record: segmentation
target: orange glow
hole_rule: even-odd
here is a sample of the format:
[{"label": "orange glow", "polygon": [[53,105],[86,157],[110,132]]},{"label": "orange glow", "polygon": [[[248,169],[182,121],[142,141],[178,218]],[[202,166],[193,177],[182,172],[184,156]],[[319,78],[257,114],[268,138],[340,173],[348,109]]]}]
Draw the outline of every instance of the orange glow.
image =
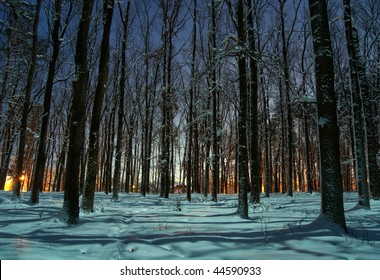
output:
[{"label": "orange glow", "polygon": [[5,191],[11,191],[13,188],[13,178],[11,176],[7,176],[4,188]]}]

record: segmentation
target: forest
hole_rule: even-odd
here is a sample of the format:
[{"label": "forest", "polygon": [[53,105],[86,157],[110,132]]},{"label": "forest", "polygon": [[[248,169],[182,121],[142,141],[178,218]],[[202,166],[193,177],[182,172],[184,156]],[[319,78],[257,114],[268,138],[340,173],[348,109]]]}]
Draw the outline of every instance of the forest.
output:
[{"label": "forest", "polygon": [[80,213],[94,213],[94,198],[102,191],[117,203],[120,193],[154,194],[166,199],[174,193],[183,193],[189,201],[201,194],[217,204],[220,194],[238,194],[236,209],[240,217],[248,218],[249,204],[259,204],[261,198],[279,194],[290,197],[299,192],[321,194],[321,215],[346,230],[343,200],[343,192],[357,192],[357,207],[369,210],[371,202],[380,198],[380,117],[380,2],[376,0],[88,0],[0,0],[0,191],[12,191],[12,199],[17,200],[22,192],[28,192],[30,205],[38,205],[41,193],[63,192],[62,213],[67,224],[78,224]]}]

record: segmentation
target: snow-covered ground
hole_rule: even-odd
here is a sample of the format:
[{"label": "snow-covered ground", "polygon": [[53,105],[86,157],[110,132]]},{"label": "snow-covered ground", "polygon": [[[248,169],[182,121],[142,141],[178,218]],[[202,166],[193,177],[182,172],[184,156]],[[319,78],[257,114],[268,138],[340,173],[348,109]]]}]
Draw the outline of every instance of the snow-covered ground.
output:
[{"label": "snow-covered ground", "polygon": [[40,198],[40,204],[34,206],[28,205],[29,193],[22,193],[22,199],[17,203],[11,200],[11,192],[1,191],[0,196],[0,260],[17,259],[36,259],[137,260],[239,259],[274,260],[367,259],[380,259],[380,201],[371,201],[371,211],[356,209],[357,193],[344,193],[347,225],[350,233],[346,234],[318,218],[320,205],[320,194],[295,193],[292,198],[281,194],[272,194],[270,198],[262,197],[260,205],[250,206],[250,220],[241,219],[236,213],[237,203],[237,195],[218,195],[219,203],[204,200],[201,195],[194,194],[192,203],[187,203],[185,195],[171,195],[170,199],[163,199],[153,194],[144,198],[139,194],[120,194],[120,202],[111,202],[111,197],[101,193],[96,194],[96,211],[91,214],[81,214],[79,224],[74,226],[66,225],[59,216],[63,200],[63,193],[43,193]]}]

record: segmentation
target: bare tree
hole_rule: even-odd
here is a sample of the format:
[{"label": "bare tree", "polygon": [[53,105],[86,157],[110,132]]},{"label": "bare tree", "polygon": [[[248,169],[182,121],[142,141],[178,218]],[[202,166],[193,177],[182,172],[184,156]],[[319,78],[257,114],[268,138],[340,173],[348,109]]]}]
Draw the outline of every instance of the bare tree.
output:
[{"label": "bare tree", "polygon": [[162,111],[161,143],[161,157],[160,161],[161,177],[160,181],[161,187],[160,196],[168,199],[171,182],[170,169],[173,154],[171,148],[173,143],[172,141],[173,103],[173,96],[174,94],[172,80],[172,71],[174,51],[173,39],[178,31],[179,17],[182,4],[182,0],[169,1],[167,0],[160,0],[160,8],[162,9],[163,15],[162,37],[163,45],[162,49],[163,53],[163,83],[161,107]]},{"label": "bare tree", "polygon": [[163,53],[152,47],[152,35],[154,23],[155,23],[157,9],[155,6],[155,11],[153,14],[150,5],[151,2],[145,0],[140,2],[143,6],[139,10],[138,16],[140,23],[140,29],[142,34],[144,47],[144,67],[143,96],[142,101],[137,103],[140,109],[142,131],[141,132],[141,162],[141,192],[144,197],[150,190],[151,176],[151,170],[153,138],[153,127],[156,97],[157,93],[159,77],[160,66],[159,62]]},{"label": "bare tree", "polygon": [[131,1],[129,0],[127,3],[125,14],[123,17],[122,7],[119,1],[118,4],[120,15],[122,22],[122,29],[123,31],[121,53],[121,73],[119,91],[119,101],[118,116],[117,137],[115,151],[116,149],[115,164],[113,182],[113,199],[118,199],[118,191],[120,188],[121,161],[122,149],[123,128],[124,118],[124,104],[126,72],[126,53],[128,36],[128,32],[130,11],[130,5]]},{"label": "bare tree", "polygon": [[89,28],[91,21],[92,10],[94,2],[93,0],[83,1],[83,3],[77,36],[75,55],[75,78],[73,82],[73,94],[70,112],[71,115],[69,125],[69,139],[67,155],[66,174],[64,186],[64,199],[62,211],[63,217],[68,224],[77,224],[79,221],[79,191],[80,175],[81,159],[85,135],[85,121],[86,101],[89,77],[88,68],[88,42]]},{"label": "bare tree", "polygon": [[188,139],[187,164],[187,200],[191,202],[191,194],[195,185],[197,185],[193,183],[198,179],[193,177],[193,171],[195,171],[197,167],[193,163],[193,158],[192,156],[197,152],[193,150],[194,120],[194,96],[196,88],[196,68],[195,61],[196,63],[197,39],[197,0],[193,0],[193,15],[192,13],[193,21],[192,40],[191,71],[190,86],[189,95],[190,95],[188,119]]},{"label": "bare tree", "polygon": [[219,154],[218,131],[218,97],[219,93],[217,79],[217,64],[216,57],[217,53],[216,32],[217,32],[216,25],[216,5],[220,5],[213,0],[211,0],[211,27],[209,33],[209,43],[210,65],[210,90],[212,98],[212,120],[211,139],[212,153],[211,157],[212,177],[212,189],[211,194],[213,202],[217,202],[217,196],[219,185]]},{"label": "bare tree", "polygon": [[[364,68],[360,64],[360,55],[356,30],[355,32],[352,21],[350,0],[344,0],[344,11],[345,29],[350,68],[351,86],[353,121],[354,146],[356,170],[356,182],[359,198],[358,204],[363,208],[370,209],[369,192],[369,188],[367,180],[367,168],[365,156],[365,121],[363,115],[363,106],[362,102],[361,91],[364,88],[360,84],[365,82],[364,89],[368,90],[366,83],[365,73],[359,76],[359,71],[364,71]],[[365,80],[361,82],[360,78],[364,78]]]},{"label": "bare tree", "polygon": [[245,50],[246,48],[246,25],[243,0],[238,0],[236,4],[237,28],[238,39],[237,42],[239,51],[238,54],[239,84],[239,101],[238,124],[238,159],[239,181],[239,188],[238,211],[239,215],[243,218],[248,218],[248,194],[249,186],[248,151],[247,133],[248,117],[248,94],[247,81],[246,58]]},{"label": "bare tree", "polygon": [[[368,50],[364,51],[365,48],[360,46],[358,31],[356,25],[352,24],[352,43],[356,60],[357,73],[359,78],[360,92],[363,104],[366,128],[366,144],[368,156],[368,164],[369,186],[373,199],[378,200],[380,199],[380,168],[378,164],[377,157],[379,145],[379,132],[377,124],[375,104],[379,102],[379,98],[377,98],[379,90],[379,71],[378,67],[373,67],[375,70],[372,86],[373,90],[371,90],[371,84],[368,77],[369,71],[365,68],[370,65],[365,62],[369,60],[369,52],[375,57],[372,61],[378,66],[378,53],[380,49],[378,42],[379,32],[378,17],[380,10],[380,6],[378,1],[365,1],[363,4],[357,1],[363,14],[360,18],[363,22],[364,40],[363,45]],[[359,25],[359,17],[357,21]]]},{"label": "bare tree", "polygon": [[[99,63],[99,70],[93,105],[90,128],[87,174],[82,204],[82,209],[87,212],[93,212],[94,199],[96,184],[96,179],[99,168],[99,132],[104,95],[106,90],[108,80],[109,48],[109,41],[113,15],[114,0],[103,0],[103,26],[104,24]],[[114,188],[113,199],[118,199],[118,189]]]},{"label": "bare tree", "polygon": [[248,0],[247,2],[248,16],[247,14],[248,36],[250,56],[249,60],[250,66],[250,86],[249,90],[250,96],[249,118],[250,126],[249,136],[250,142],[250,166],[251,178],[250,182],[251,192],[251,198],[254,203],[260,203],[260,194],[261,190],[260,179],[260,167],[259,144],[258,110],[258,55],[256,46],[253,16],[254,11],[253,10],[252,1]]},{"label": "bare tree", "polygon": [[38,29],[39,23],[40,11],[42,0],[37,0],[33,26],[32,50],[31,55],[30,66],[28,74],[27,83],[24,92],[22,108],[22,118],[21,122],[19,139],[17,159],[15,174],[15,179],[13,193],[13,198],[19,200],[22,181],[22,176],[24,165],[25,148],[26,140],[26,136],[28,117],[30,109],[30,100],[31,94],[33,87],[33,82],[35,73],[37,58],[38,36]]},{"label": "bare tree", "polygon": [[325,0],[309,0],[309,5],[311,21],[311,27],[313,39],[316,87],[317,95],[318,117],[320,148],[320,176],[322,196],[321,207],[321,216],[330,222],[338,225],[346,231],[346,226],[343,203],[343,191],[340,161],[339,134],[339,129],[337,123],[336,100],[334,84],[334,73],[333,56],[330,37],[329,24],[327,10],[327,5]]},{"label": "bare tree", "polygon": [[36,156],[31,185],[31,192],[30,201],[33,205],[39,203],[39,192],[42,190],[45,171],[48,128],[50,116],[50,111],[53,88],[55,74],[56,72],[56,66],[61,45],[73,8],[73,2],[70,2],[69,10],[63,27],[61,31],[61,22],[62,0],[55,0],[55,6],[53,24],[53,29],[51,33],[52,48],[53,48],[51,57],[49,63],[48,74],[45,87],[43,107],[43,113],[40,131],[38,139],[39,139],[38,148]]}]

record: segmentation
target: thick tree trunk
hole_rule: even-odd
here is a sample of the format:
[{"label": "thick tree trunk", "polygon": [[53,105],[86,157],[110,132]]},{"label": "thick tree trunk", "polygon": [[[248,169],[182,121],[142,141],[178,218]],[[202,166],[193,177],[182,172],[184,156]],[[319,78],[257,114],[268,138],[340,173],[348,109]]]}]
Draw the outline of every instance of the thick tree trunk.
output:
[{"label": "thick tree trunk", "polygon": [[317,97],[320,150],[320,176],[322,197],[321,206],[321,216],[328,221],[338,225],[346,231],[346,226],[343,202],[343,191],[340,160],[339,135],[339,130],[337,122],[336,99],[334,85],[334,72],[333,55],[330,37],[326,0],[309,0],[309,3],[315,60],[316,89]]},{"label": "thick tree trunk", "polygon": [[88,34],[94,0],[83,1],[83,4],[77,37],[75,56],[75,65],[76,77],[73,83],[73,95],[71,109],[71,117],[69,125],[69,139],[67,160],[66,173],[64,188],[65,192],[62,212],[65,220],[70,224],[77,224],[79,221],[79,190],[80,174],[81,158],[83,149],[85,133],[85,122],[86,100],[89,77],[87,60],[88,50]]},{"label": "thick tree trunk", "polygon": [[246,61],[245,56],[246,40],[244,7],[243,0],[238,0],[236,9],[238,26],[237,25],[238,41],[238,47],[242,50],[238,55],[239,81],[239,101],[238,124],[238,155],[239,177],[239,188],[238,211],[239,215],[243,218],[248,218],[248,197],[249,183],[248,160],[247,124],[248,116],[248,99]]},{"label": "thick tree trunk", "polygon": [[[93,212],[95,190],[96,184],[96,179],[99,168],[99,133],[103,101],[108,79],[109,45],[110,32],[112,23],[114,0],[103,0],[103,21],[104,27],[101,45],[101,49],[99,63],[99,71],[93,106],[90,129],[87,174],[86,178],[82,204],[82,209],[86,212]],[[113,199],[117,199],[118,190],[113,195]]]}]

